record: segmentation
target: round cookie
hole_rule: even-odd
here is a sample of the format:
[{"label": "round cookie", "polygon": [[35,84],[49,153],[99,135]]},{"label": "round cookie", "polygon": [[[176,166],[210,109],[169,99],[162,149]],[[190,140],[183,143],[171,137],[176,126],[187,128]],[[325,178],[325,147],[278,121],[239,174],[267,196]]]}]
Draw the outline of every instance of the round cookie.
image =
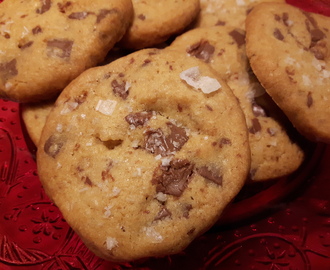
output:
[{"label": "round cookie", "polygon": [[134,18],[132,24],[120,42],[120,45],[126,48],[135,50],[149,47],[153,47],[164,42],[172,36],[181,33],[197,16],[200,10],[200,5],[199,0],[165,0],[160,1],[148,0],[143,1],[137,0],[132,0],[134,11]]},{"label": "round cookie", "polygon": [[22,119],[24,123],[27,132],[31,139],[33,143],[37,146],[44,126],[47,118],[50,112],[54,105],[54,101],[50,101],[41,103],[22,104],[21,109]]},{"label": "round cookie", "polygon": [[245,30],[228,26],[214,26],[212,27],[196,28],[176,38],[170,46],[169,49],[176,49],[193,57],[201,59],[208,63],[218,72],[231,88],[238,99],[245,115],[249,133],[249,140],[251,152],[251,164],[250,179],[254,181],[259,181],[277,178],[291,173],[297,169],[301,164],[304,158],[304,153],[298,144],[291,140],[287,132],[285,121],[281,119],[283,114],[272,101],[251,72],[245,49]]},{"label": "round cookie", "polygon": [[101,0],[91,1],[35,0],[23,1],[13,0],[0,3],[0,97],[22,102],[36,102],[54,97],[73,79],[86,69],[95,65],[103,60],[107,53],[119,39],[123,36],[133,17],[133,8],[130,0]]},{"label": "round cookie", "polygon": [[248,13],[255,5],[261,2],[285,2],[285,0],[200,0],[201,4],[201,10],[195,23],[194,22],[194,27],[206,27],[218,25],[230,25],[236,27],[243,28],[244,30],[245,24],[245,20]]},{"label": "round cookie", "polygon": [[90,249],[102,258],[114,261],[130,261],[146,257],[161,256],[180,252],[196,237],[211,227],[219,218],[223,210],[232,200],[242,187],[249,171],[250,159],[247,131],[244,116],[235,97],[227,86],[207,64],[176,51],[151,49],[145,49],[121,58],[105,66],[89,69],[71,83],[62,92],[48,118],[41,137],[37,154],[37,161],[40,178],[47,193],[61,210],[65,218]]},{"label": "round cookie", "polygon": [[268,93],[288,117],[293,124],[303,135],[311,140],[330,143],[330,69],[330,17],[305,12],[295,7],[286,4],[272,3],[265,3],[257,6],[253,9],[247,18],[246,31],[247,31],[246,40],[247,56],[249,57],[252,69]]}]

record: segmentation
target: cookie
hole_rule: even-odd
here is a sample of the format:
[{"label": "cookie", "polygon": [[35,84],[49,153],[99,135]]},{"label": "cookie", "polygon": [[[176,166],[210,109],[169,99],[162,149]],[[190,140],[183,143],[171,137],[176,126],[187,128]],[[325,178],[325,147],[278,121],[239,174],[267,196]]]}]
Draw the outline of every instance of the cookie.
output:
[{"label": "cookie", "polygon": [[26,104],[22,104],[21,109],[22,119],[27,132],[29,136],[33,143],[37,146],[44,126],[49,113],[53,107],[54,103],[54,101],[47,101],[49,102],[36,103]]},{"label": "cookie", "polygon": [[176,38],[169,48],[180,50],[181,52],[200,59],[211,65],[218,72],[231,88],[238,99],[245,115],[249,133],[249,139],[251,151],[251,165],[250,178],[254,181],[260,181],[272,179],[287,175],[296,170],[301,164],[304,158],[304,154],[299,145],[290,138],[284,119],[283,114],[270,98],[251,72],[245,49],[245,30],[229,26],[214,26],[194,29]]},{"label": "cookie", "polygon": [[243,28],[244,30],[245,24],[245,20],[248,13],[255,5],[261,2],[285,2],[285,0],[200,0],[201,4],[201,10],[195,23],[194,22],[194,27],[206,27],[218,25],[230,25],[236,27]]},{"label": "cookie", "polygon": [[128,27],[133,17],[133,8],[130,0],[65,1],[61,0],[42,0],[20,1],[5,1],[0,4],[0,97],[21,102],[36,102],[54,97],[73,79],[86,69],[95,65],[103,60],[107,53],[122,36]]},{"label": "cookie", "polygon": [[306,12],[287,4],[265,3],[257,6],[253,9],[247,18],[246,33],[246,49],[253,70],[261,83],[272,98],[285,113],[293,124],[304,136],[313,141],[319,141],[330,143],[330,95],[329,91],[330,85],[330,18],[325,16]]},{"label": "cookie", "polygon": [[198,15],[200,8],[199,0],[191,0],[187,1],[183,0],[172,0],[160,1],[148,0],[142,1],[136,0],[132,0],[134,11],[134,18],[132,24],[119,44],[126,48],[135,50],[149,47],[153,47],[164,42],[172,36],[181,33]]},{"label": "cookie", "polygon": [[38,148],[37,161],[40,178],[47,193],[60,209],[67,221],[91,250],[101,257],[113,261],[131,261],[146,257],[156,257],[180,252],[194,239],[212,226],[243,185],[249,170],[250,158],[247,131],[244,116],[235,97],[227,86],[208,65],[199,60],[171,50],[145,49],[121,58],[105,66],[90,69],[82,74],[64,89],[47,119]]}]

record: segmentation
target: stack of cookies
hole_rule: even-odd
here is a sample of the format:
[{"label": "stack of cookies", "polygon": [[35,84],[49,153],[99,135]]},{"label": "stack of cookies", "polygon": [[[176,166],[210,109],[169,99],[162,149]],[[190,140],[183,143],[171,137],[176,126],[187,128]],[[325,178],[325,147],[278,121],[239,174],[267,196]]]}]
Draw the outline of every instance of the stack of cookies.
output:
[{"label": "stack of cookies", "polygon": [[0,97],[22,103],[22,115],[29,134],[38,149],[37,162],[40,179],[47,193],[59,208],[70,225],[92,251],[104,259],[115,261],[129,261],[178,253],[217,222],[225,209],[234,199],[244,185],[286,176],[297,170],[304,160],[304,150],[292,134],[293,127],[309,140],[328,143],[330,139],[329,102],[330,69],[329,64],[330,18],[306,12],[287,4],[283,0],[273,1],[194,0],[142,1],[121,0],[73,1],[52,0],[12,1],[7,0],[0,4]]}]

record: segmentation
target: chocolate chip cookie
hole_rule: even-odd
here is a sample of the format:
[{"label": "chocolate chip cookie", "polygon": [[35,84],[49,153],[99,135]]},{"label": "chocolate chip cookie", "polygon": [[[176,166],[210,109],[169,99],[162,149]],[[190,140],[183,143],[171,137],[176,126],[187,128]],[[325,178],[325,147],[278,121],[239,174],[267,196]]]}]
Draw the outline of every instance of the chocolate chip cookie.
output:
[{"label": "chocolate chip cookie", "polygon": [[296,128],[306,137],[311,140],[330,143],[330,91],[330,18],[325,16],[306,12],[287,4],[273,3],[264,3],[256,6],[247,17],[246,32],[246,46],[252,69],[261,83],[272,98],[285,113]]},{"label": "chocolate chip cookie", "polygon": [[130,0],[104,0],[88,1],[40,0],[22,1],[13,0],[0,3],[0,97],[22,102],[36,102],[54,97],[73,79],[86,69],[95,65],[103,60],[107,53],[118,40],[123,36],[133,17],[133,8]]},{"label": "chocolate chip cookie", "polygon": [[200,0],[191,0],[187,1],[183,0],[164,0],[160,1],[148,0],[143,1],[137,0],[132,0],[134,11],[134,18],[132,24],[121,41],[120,40],[120,45],[126,48],[135,50],[149,47],[153,47],[164,42],[172,36],[182,33],[185,28],[196,18],[200,10]]},{"label": "chocolate chip cookie", "polygon": [[37,161],[40,178],[47,193],[60,209],[67,221],[92,251],[102,258],[115,261],[131,261],[146,257],[157,257],[182,251],[191,241],[211,227],[219,218],[223,210],[232,200],[242,187],[249,171],[250,153],[245,118],[236,98],[226,84],[206,63],[174,50],[145,49],[125,56],[105,66],[90,69],[83,73],[63,90],[47,119],[38,148]]}]

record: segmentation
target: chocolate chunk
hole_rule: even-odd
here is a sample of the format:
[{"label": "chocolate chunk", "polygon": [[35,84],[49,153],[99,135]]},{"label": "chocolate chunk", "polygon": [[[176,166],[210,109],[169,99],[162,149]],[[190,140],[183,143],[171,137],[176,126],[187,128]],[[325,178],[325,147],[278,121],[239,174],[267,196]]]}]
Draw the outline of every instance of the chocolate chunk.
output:
[{"label": "chocolate chunk", "polygon": [[204,167],[197,168],[197,173],[201,175],[203,177],[219,185],[223,185],[222,184],[223,177],[219,169],[215,167],[211,166],[202,166]]},{"label": "chocolate chunk", "polygon": [[315,44],[313,44],[310,48],[310,52],[314,54],[315,58],[319,60],[325,60],[327,54],[327,50],[328,51],[326,46],[326,42],[322,41],[320,41]]},{"label": "chocolate chunk", "polygon": [[110,14],[119,12],[116,10],[118,9],[112,9],[110,10],[106,9],[102,9],[99,11],[99,15],[98,13],[96,23],[100,23],[104,18]]},{"label": "chocolate chunk", "polygon": [[172,214],[171,213],[166,207],[163,207],[158,213],[155,218],[154,220],[156,221],[157,220],[161,220],[167,217],[171,217]]},{"label": "chocolate chunk", "polygon": [[206,108],[210,111],[213,111],[213,108],[211,106],[207,105],[206,104]]},{"label": "chocolate chunk", "polygon": [[215,25],[218,26],[222,26],[226,25],[226,22],[224,21],[218,20]]},{"label": "chocolate chunk", "polygon": [[270,136],[274,136],[276,134],[276,130],[275,130],[271,128],[267,128],[267,132]]},{"label": "chocolate chunk", "polygon": [[111,83],[111,84],[114,94],[120,96],[121,98],[125,100],[128,97],[129,93],[128,89],[126,89],[126,81],[122,80],[124,81],[118,82],[115,78]]},{"label": "chocolate chunk", "polygon": [[261,116],[266,116],[266,113],[264,109],[259,105],[255,102],[252,102],[252,109],[254,116],[258,117]]},{"label": "chocolate chunk", "polygon": [[199,59],[204,60],[202,61],[208,62],[212,56],[215,50],[214,46],[213,46],[206,40],[202,40],[192,45],[186,49],[186,52],[192,56],[194,56]]},{"label": "chocolate chunk", "polygon": [[192,235],[195,231],[197,229],[194,228],[190,229],[187,233],[187,235]]},{"label": "chocolate chunk", "polygon": [[114,177],[112,175],[110,171],[113,166],[113,162],[111,161],[109,161],[107,165],[106,169],[101,172],[101,177],[103,181],[111,179],[109,180],[114,181]]},{"label": "chocolate chunk", "polygon": [[44,152],[51,157],[54,158],[57,156],[64,144],[64,142],[63,138],[57,135],[51,135],[46,141],[44,145]]},{"label": "chocolate chunk", "polygon": [[276,27],[273,33],[274,37],[277,39],[282,41],[283,39],[284,41],[284,37],[280,30],[277,28]]},{"label": "chocolate chunk", "polygon": [[221,139],[219,143],[220,148],[224,147],[226,145],[231,145],[231,140],[228,138],[224,138],[226,137],[222,138]]},{"label": "chocolate chunk", "polygon": [[183,217],[188,218],[189,218],[189,213],[191,210],[193,208],[191,204],[184,204],[182,205],[183,207]]},{"label": "chocolate chunk", "polygon": [[313,100],[312,93],[310,92],[308,92],[307,99],[307,107],[310,108],[313,104]]},{"label": "chocolate chunk", "polygon": [[68,17],[70,19],[78,20],[82,20],[86,18],[89,14],[88,12],[73,12],[75,13],[71,13]]},{"label": "chocolate chunk", "polygon": [[136,126],[134,127],[142,126],[147,122],[149,121],[153,114],[151,111],[141,111],[143,112],[132,113],[128,114],[125,118],[126,122],[127,122],[131,125]]},{"label": "chocolate chunk", "polygon": [[41,0],[41,7],[36,10],[36,13],[41,14],[42,14],[48,11],[51,7],[51,0]]},{"label": "chocolate chunk", "polygon": [[173,151],[177,151],[181,149],[183,145],[187,142],[189,138],[186,133],[185,129],[181,127],[179,127],[169,122],[167,124],[171,131],[170,135],[168,136],[167,137],[167,143],[171,152]]},{"label": "chocolate chunk", "polygon": [[282,20],[285,26],[290,26],[289,20],[289,16],[287,12],[284,12],[282,15]]},{"label": "chocolate chunk", "polygon": [[87,90],[86,92],[85,90],[83,93],[78,96],[74,98],[74,102],[78,103],[80,105],[86,101],[88,94]]},{"label": "chocolate chunk", "polygon": [[150,62],[151,64],[151,60],[149,59],[145,59],[142,65],[142,67],[143,67],[149,64]]},{"label": "chocolate chunk", "polygon": [[31,46],[33,46],[31,45],[35,42],[31,41],[29,41],[23,44],[19,44],[18,47],[22,50],[23,50]]},{"label": "chocolate chunk", "polygon": [[165,194],[172,195],[177,197],[181,196],[184,191],[187,187],[193,172],[194,165],[187,160],[172,160],[169,165],[165,167],[161,165],[161,175],[156,176],[152,179],[152,183],[156,185],[156,192],[161,192]]},{"label": "chocolate chunk", "polygon": [[326,37],[326,36],[320,29],[316,28],[317,29],[313,29],[310,31],[311,35],[312,42],[316,42]]},{"label": "chocolate chunk", "polygon": [[229,31],[229,35],[233,38],[236,43],[238,47],[240,47],[245,44],[245,33],[243,33],[237,29],[234,30],[230,32]]},{"label": "chocolate chunk", "polygon": [[168,148],[169,148],[167,145],[166,138],[161,129],[156,129],[158,130],[148,130],[145,134],[145,149],[149,152],[158,155],[166,156],[168,152]]},{"label": "chocolate chunk", "polygon": [[53,39],[47,41],[47,55],[51,57],[57,57],[65,59],[69,59],[70,58],[73,44],[73,41],[72,40],[64,39]]},{"label": "chocolate chunk", "polygon": [[81,179],[84,183],[85,184],[89,186],[93,186],[93,184],[91,180],[88,176],[85,176],[81,177]]},{"label": "chocolate chunk", "polygon": [[32,34],[35,35],[42,32],[42,29],[39,25],[35,27],[32,29]]},{"label": "chocolate chunk", "polygon": [[314,28],[318,28],[318,25],[312,14],[308,12],[303,12],[303,13],[306,17],[308,20],[309,21],[306,21],[306,26],[308,23],[308,22],[311,23]]},{"label": "chocolate chunk", "polygon": [[292,67],[288,67],[288,65],[285,69],[285,71],[288,75],[290,78],[290,76],[294,76],[295,74],[295,69]]},{"label": "chocolate chunk", "polygon": [[274,18],[276,21],[280,21],[281,20],[281,16],[277,14],[274,14]]},{"label": "chocolate chunk", "polygon": [[0,63],[0,78],[5,81],[6,80],[17,75],[18,73],[18,71],[16,67],[17,62],[16,59],[14,59],[12,60],[4,63]]},{"label": "chocolate chunk", "polygon": [[173,154],[174,151],[179,151],[182,147],[187,141],[189,137],[187,135],[184,128],[179,127],[169,122],[167,124],[170,129],[170,134],[166,136],[161,129],[153,130],[149,130],[146,132],[145,143],[145,149],[151,153],[158,155],[165,156]]},{"label": "chocolate chunk", "polygon": [[66,13],[66,9],[72,5],[72,2],[70,1],[68,1],[64,3],[59,3],[57,4],[60,12],[62,13]]},{"label": "chocolate chunk", "polygon": [[261,126],[259,120],[257,118],[253,118],[252,121],[252,125],[249,129],[249,131],[251,134],[255,134],[260,131],[261,131]]},{"label": "chocolate chunk", "polygon": [[140,14],[136,17],[139,19],[143,21],[146,19],[145,15],[144,14]]}]

